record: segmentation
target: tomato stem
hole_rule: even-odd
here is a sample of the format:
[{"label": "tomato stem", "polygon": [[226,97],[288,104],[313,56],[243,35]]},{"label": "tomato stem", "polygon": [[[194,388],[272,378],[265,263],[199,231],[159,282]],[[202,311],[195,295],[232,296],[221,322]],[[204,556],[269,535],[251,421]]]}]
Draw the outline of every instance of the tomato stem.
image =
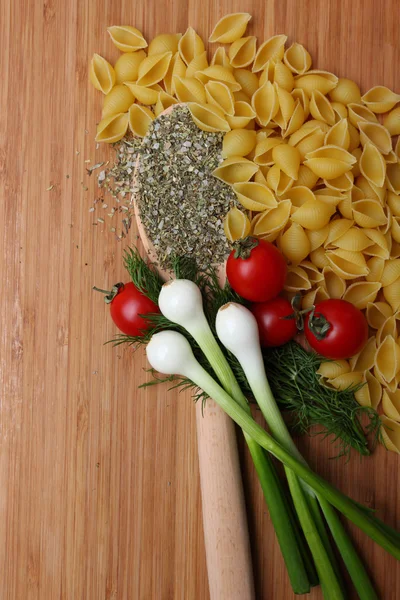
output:
[{"label": "tomato stem", "polygon": [[240,258],[245,259],[249,258],[252,250],[259,245],[259,240],[252,236],[248,236],[245,238],[237,241],[232,244],[233,248],[235,252],[234,257],[236,259]]},{"label": "tomato stem", "polygon": [[106,304],[107,304],[111,303],[117,294],[124,288],[124,284],[121,282],[119,282],[112,287],[111,291],[102,289],[95,286],[92,287],[92,289],[101,293],[105,294],[105,295],[104,299]]},{"label": "tomato stem", "polygon": [[308,323],[309,328],[318,341],[324,340],[328,332],[331,328],[331,324],[322,313],[315,313],[315,307],[313,307],[311,311]]}]

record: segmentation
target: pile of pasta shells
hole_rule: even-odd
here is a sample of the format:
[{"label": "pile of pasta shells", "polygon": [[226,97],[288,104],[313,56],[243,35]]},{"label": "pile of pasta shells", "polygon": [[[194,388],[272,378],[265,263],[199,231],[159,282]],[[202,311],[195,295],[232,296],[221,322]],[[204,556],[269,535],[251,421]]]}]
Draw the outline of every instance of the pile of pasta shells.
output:
[{"label": "pile of pasta shells", "polygon": [[383,437],[388,449],[400,453],[400,139],[400,95],[383,86],[375,86],[362,95],[358,83],[322,70],[312,69],[312,58],[304,46],[297,42],[287,45],[287,35],[276,35],[259,44],[255,36],[244,34],[251,17],[248,13],[235,13],[222,17],[212,32],[208,42],[219,43],[210,61],[203,40],[190,26],[184,34],[160,34],[148,44],[139,30],[130,26],[113,26],[107,29],[111,40],[122,53],[113,66],[98,54],[93,56],[90,66],[90,80],[104,95],[102,118],[97,127],[96,140],[111,143],[121,140],[129,130],[135,136],[144,137],[153,119],[175,103],[187,103],[196,124],[205,131],[224,133],[221,164],[212,174],[233,188],[242,208],[232,207],[226,216],[224,226],[227,237],[231,242],[251,234],[276,244],[288,261],[287,295],[303,294],[303,309],[327,298],[343,298],[364,311],[370,328],[370,338],[361,353],[349,360],[323,363],[319,371],[323,384],[339,389],[365,383],[355,394],[361,406],[382,407]]}]

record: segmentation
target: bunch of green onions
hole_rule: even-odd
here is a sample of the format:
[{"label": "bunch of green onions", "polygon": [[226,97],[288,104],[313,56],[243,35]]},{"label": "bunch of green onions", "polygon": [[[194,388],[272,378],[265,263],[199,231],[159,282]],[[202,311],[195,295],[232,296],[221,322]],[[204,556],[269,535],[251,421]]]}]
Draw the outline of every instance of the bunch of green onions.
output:
[{"label": "bunch of green onions", "polygon": [[[196,361],[187,338],[177,331],[167,330],[154,334],[147,346],[147,356],[152,368],[166,375],[180,375],[186,377],[216,401],[220,406],[242,429],[258,475],[294,592],[298,594],[306,593],[320,581],[325,599],[340,600],[346,597],[344,586],[329,536],[330,531],[361,600],[372,600],[378,597],[363,565],[335,510],[338,510],[396,558],[400,559],[400,534],[375,517],[370,510],[347,497],[311,470],[293,442],[270,389],[260,348],[257,324],[251,312],[242,305],[231,302],[221,307],[217,314],[215,326],[218,338],[223,345],[239,362],[270,430],[270,435],[254,421],[247,401],[204,315],[201,291],[194,282],[184,279],[174,279],[162,287],[158,300],[161,313],[170,321],[187,331],[205,355],[215,374],[216,380]],[[267,453],[272,455],[283,463],[292,501],[286,497],[282,482],[277,476],[274,465]]]}]

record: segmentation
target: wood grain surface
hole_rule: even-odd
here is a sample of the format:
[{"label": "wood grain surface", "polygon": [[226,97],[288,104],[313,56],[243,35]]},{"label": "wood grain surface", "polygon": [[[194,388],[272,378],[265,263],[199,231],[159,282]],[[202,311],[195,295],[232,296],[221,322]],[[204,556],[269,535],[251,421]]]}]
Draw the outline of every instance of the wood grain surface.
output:
[{"label": "wood grain surface", "polygon": [[[117,55],[105,31],[111,24],[135,24],[149,37],[164,31],[183,31],[191,23],[206,38],[216,20],[227,12],[247,10],[254,16],[250,30],[262,38],[280,32],[308,46],[317,67],[356,79],[364,89],[376,84],[392,85],[399,93],[400,13],[397,0],[357,0],[193,1],[47,0],[43,2],[3,0],[0,4],[1,127],[0,132],[0,270],[1,276],[0,387],[0,567],[2,600],[208,600],[208,592],[202,528],[195,426],[195,410],[188,396],[168,392],[166,386],[138,391],[137,386],[147,380],[145,356],[102,344],[116,333],[101,298],[90,291],[93,284],[104,288],[125,277],[120,256],[125,245],[135,243],[134,231],[129,239],[119,244],[101,223],[94,225],[102,209],[89,213],[94,199],[101,196],[94,177],[87,177],[85,159],[93,164],[112,156],[110,147],[95,148],[94,137],[101,110],[101,95],[88,85],[88,60],[95,51],[114,61]],[[313,467],[354,498],[376,508],[389,524],[400,526],[399,458],[381,448],[367,460],[353,456],[350,462],[327,460],[333,451],[328,441],[304,438],[298,442]],[[253,468],[241,444],[258,600],[289,600],[293,597]],[[358,531],[353,537],[373,576],[380,593],[385,600],[400,598],[400,571],[397,563]],[[311,599],[321,599],[321,591],[313,590]]]}]

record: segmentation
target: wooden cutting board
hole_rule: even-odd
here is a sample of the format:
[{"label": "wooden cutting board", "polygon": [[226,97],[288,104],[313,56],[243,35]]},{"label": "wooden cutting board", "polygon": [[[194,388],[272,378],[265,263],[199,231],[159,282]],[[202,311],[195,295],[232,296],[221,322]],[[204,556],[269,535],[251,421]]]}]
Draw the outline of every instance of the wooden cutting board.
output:
[{"label": "wooden cutting board", "polygon": [[[87,66],[94,51],[113,61],[118,56],[105,31],[111,24],[135,24],[149,37],[164,31],[184,31],[190,23],[206,38],[217,19],[227,12],[248,10],[254,16],[250,32],[262,38],[281,32],[307,46],[317,67],[356,79],[364,88],[382,83],[399,91],[400,15],[397,0],[288,0],[203,2],[172,0],[166,4],[152,0],[132,2],[76,0],[32,2],[2,2],[0,16],[1,38],[0,233],[1,312],[0,347],[0,571],[2,575],[2,600],[209,600],[201,518],[194,410],[188,395],[168,392],[166,387],[137,389],[146,379],[144,354],[102,345],[116,333],[100,297],[90,292],[93,283],[103,288],[125,277],[121,257],[123,248],[135,242],[135,234],[120,244],[107,229],[113,224],[101,202],[90,212],[94,199],[101,197],[94,175],[89,178],[84,168],[111,157],[111,149],[94,143],[95,124],[101,117],[101,95],[88,85]],[[333,451],[328,440],[302,438],[298,443],[314,468],[352,497],[380,509],[380,515],[390,524],[400,526],[399,458],[381,448],[370,458],[361,460],[354,455],[349,463],[327,460]],[[243,444],[242,455],[258,600],[288,600],[293,598],[261,493]],[[383,600],[400,598],[400,565],[352,527],[356,544],[368,564]],[[310,594],[312,600],[322,599],[319,589]]]}]

